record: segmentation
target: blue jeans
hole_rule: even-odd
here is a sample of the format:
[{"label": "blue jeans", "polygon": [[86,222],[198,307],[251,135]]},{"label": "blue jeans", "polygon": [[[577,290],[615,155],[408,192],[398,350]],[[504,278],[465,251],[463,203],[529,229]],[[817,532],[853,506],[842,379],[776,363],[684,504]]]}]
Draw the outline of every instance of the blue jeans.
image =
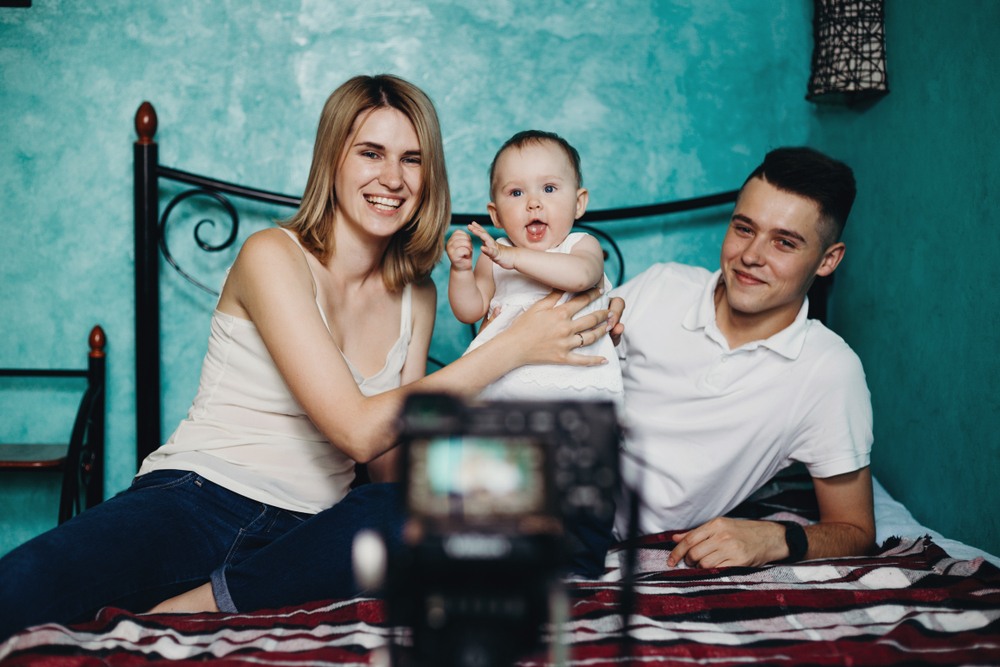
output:
[{"label": "blue jeans", "polygon": [[139,613],[166,599],[211,581],[219,608],[230,611],[280,607],[314,600],[351,597],[357,593],[351,566],[352,537],[362,528],[378,529],[388,538],[390,550],[399,545],[403,518],[396,484],[367,484],[351,491],[340,503],[316,515],[301,514],[269,506],[224,489],[192,472],[159,470],[136,479],[128,490],[86,511],[71,520],[23,544],[0,559],[0,640],[30,625],[46,622],[70,623],[90,619],[99,608],[110,605]]},{"label": "blue jeans", "polygon": [[[400,548],[403,518],[399,487],[395,484],[365,484],[354,489],[336,505],[316,515],[301,514],[269,506],[227,490],[191,472],[163,470],[138,477],[129,489],[18,547],[0,560],[0,640],[30,625],[46,622],[70,623],[90,619],[100,607],[112,606],[136,612],[145,611],[162,601],[210,581],[218,608],[231,612],[283,607],[315,600],[347,598],[358,594],[352,571],[352,547],[355,534],[366,527],[381,532],[391,553]],[[585,576],[600,574],[611,537],[611,522],[580,521],[566,526],[572,535],[569,571]]]}]

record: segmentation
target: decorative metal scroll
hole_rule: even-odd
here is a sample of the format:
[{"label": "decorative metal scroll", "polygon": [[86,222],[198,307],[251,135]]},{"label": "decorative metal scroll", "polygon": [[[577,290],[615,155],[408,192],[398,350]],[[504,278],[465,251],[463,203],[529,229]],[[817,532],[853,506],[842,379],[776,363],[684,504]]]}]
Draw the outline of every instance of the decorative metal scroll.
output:
[{"label": "decorative metal scroll", "polygon": [[207,286],[183,269],[175,259],[170,251],[167,241],[166,228],[170,215],[178,204],[192,197],[202,196],[212,198],[221,204],[230,218],[230,234],[226,239],[217,245],[213,245],[203,240],[201,236],[201,231],[204,225],[215,226],[215,221],[207,218],[201,220],[195,225],[193,233],[195,241],[202,250],[209,252],[216,252],[221,251],[232,246],[237,237],[239,225],[239,215],[232,203],[226,196],[218,192],[202,188],[195,188],[181,193],[173,197],[165,208],[159,222],[158,242],[162,255],[175,271],[190,283],[211,295],[218,297],[218,292]]},{"label": "decorative metal scroll", "polygon": [[300,203],[300,198],[289,195],[248,187],[167,167],[159,167],[159,175],[165,179],[196,186],[173,197],[164,210],[158,224],[158,244],[165,259],[184,279],[211,295],[218,297],[218,292],[207,286],[180,267],[170,251],[166,239],[166,227],[170,216],[176,206],[188,198],[200,196],[212,198],[224,208],[230,219],[230,234],[225,240],[215,246],[201,239],[201,231],[204,225],[215,226],[217,222],[207,218],[200,220],[195,226],[193,233],[197,245],[203,250],[209,252],[219,252],[232,246],[238,236],[239,226],[239,216],[237,210],[228,197],[232,196],[288,208],[297,208]]},{"label": "decorative metal scroll", "polygon": [[[166,167],[160,167],[160,177],[197,186],[174,196],[164,209],[158,224],[158,242],[162,255],[175,271],[194,286],[217,298],[219,294],[183,269],[170,251],[166,238],[166,230],[169,219],[178,204],[192,197],[207,197],[213,199],[223,207],[230,220],[230,234],[223,242],[213,245],[202,239],[201,232],[204,225],[215,226],[217,222],[208,218],[201,219],[194,227],[193,234],[196,244],[204,251],[217,252],[231,247],[237,238],[239,226],[239,214],[227,195],[293,208],[299,205],[300,199],[292,196],[250,188]],[[617,261],[617,271],[612,284],[619,285],[624,281],[625,259],[622,250],[610,234],[596,227],[595,223],[618,221],[702,209],[734,202],[739,192],[734,190],[696,198],[628,208],[597,210],[586,213],[575,226],[598,237],[604,246],[611,249]],[[452,216],[451,226],[463,226],[484,216],[458,213]],[[443,362],[429,356],[428,362],[436,366],[444,366]],[[469,327],[471,337],[475,337],[478,328],[472,323]]]},{"label": "decorative metal scroll", "polygon": [[[204,251],[217,252],[230,248],[238,236],[239,218],[237,210],[227,195],[293,208],[299,205],[301,199],[293,196],[246,187],[162,166],[159,175],[170,180],[191,184],[197,186],[174,196],[164,209],[159,221],[158,242],[163,256],[176,272],[193,285],[217,298],[218,292],[207,286],[182,268],[170,251],[166,238],[166,228],[170,217],[177,205],[189,198],[198,196],[211,198],[222,205],[230,219],[230,234],[225,240],[214,246],[201,238],[201,230],[206,225],[214,227],[217,222],[207,218],[200,220],[195,226],[193,233],[196,244]],[[575,226],[597,236],[616,258],[618,268],[613,284],[619,285],[624,281],[625,261],[623,252],[611,235],[595,226],[596,223],[617,221],[696,210],[734,202],[739,191],[735,190],[695,198],[627,208],[588,211]],[[456,213],[452,217],[451,224],[464,226],[484,215]]]},{"label": "decorative metal scroll", "polygon": [[863,102],[871,102],[888,93],[885,53],[884,0],[814,0],[813,34],[814,45],[807,99],[816,102],[829,102],[853,105]]}]

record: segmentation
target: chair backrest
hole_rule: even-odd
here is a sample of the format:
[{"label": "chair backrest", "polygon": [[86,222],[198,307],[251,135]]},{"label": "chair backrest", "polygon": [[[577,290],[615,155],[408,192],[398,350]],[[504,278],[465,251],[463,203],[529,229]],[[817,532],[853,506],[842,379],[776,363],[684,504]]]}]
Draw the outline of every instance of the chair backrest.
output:
[{"label": "chair backrest", "polygon": [[90,352],[88,358],[87,386],[78,409],[72,430],[64,468],[58,520],[62,523],[81,511],[103,501],[104,465],[106,360],[105,349],[106,341],[103,329],[99,326],[94,326],[89,337]]},{"label": "chair backrest", "polygon": [[105,424],[106,336],[100,325],[92,327],[88,339],[89,349],[87,369],[50,369],[30,368],[0,369],[0,376],[20,378],[86,378],[86,384],[68,441],[54,445],[0,444],[0,469],[28,471],[62,470],[62,482],[58,514],[60,524],[84,509],[96,505],[103,500]]}]

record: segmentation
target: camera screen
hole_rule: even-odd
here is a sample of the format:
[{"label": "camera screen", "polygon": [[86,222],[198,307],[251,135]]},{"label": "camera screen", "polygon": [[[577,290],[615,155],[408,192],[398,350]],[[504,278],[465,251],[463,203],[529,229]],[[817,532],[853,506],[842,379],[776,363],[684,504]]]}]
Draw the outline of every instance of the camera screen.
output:
[{"label": "camera screen", "polygon": [[521,516],[543,512],[545,507],[544,444],[532,439],[522,438],[449,435],[411,442],[408,498],[410,510],[417,514],[434,518],[490,519]]}]

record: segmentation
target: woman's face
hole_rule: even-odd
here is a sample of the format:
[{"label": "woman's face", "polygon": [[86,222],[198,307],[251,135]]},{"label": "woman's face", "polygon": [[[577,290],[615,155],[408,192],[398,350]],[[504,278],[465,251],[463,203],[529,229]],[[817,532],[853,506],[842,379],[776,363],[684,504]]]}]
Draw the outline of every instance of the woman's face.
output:
[{"label": "woman's face", "polygon": [[355,120],[349,140],[342,155],[334,186],[337,205],[337,220],[369,236],[388,239],[411,220],[421,199],[423,180],[420,145],[413,125],[403,113],[394,108],[382,107],[359,115]]}]

